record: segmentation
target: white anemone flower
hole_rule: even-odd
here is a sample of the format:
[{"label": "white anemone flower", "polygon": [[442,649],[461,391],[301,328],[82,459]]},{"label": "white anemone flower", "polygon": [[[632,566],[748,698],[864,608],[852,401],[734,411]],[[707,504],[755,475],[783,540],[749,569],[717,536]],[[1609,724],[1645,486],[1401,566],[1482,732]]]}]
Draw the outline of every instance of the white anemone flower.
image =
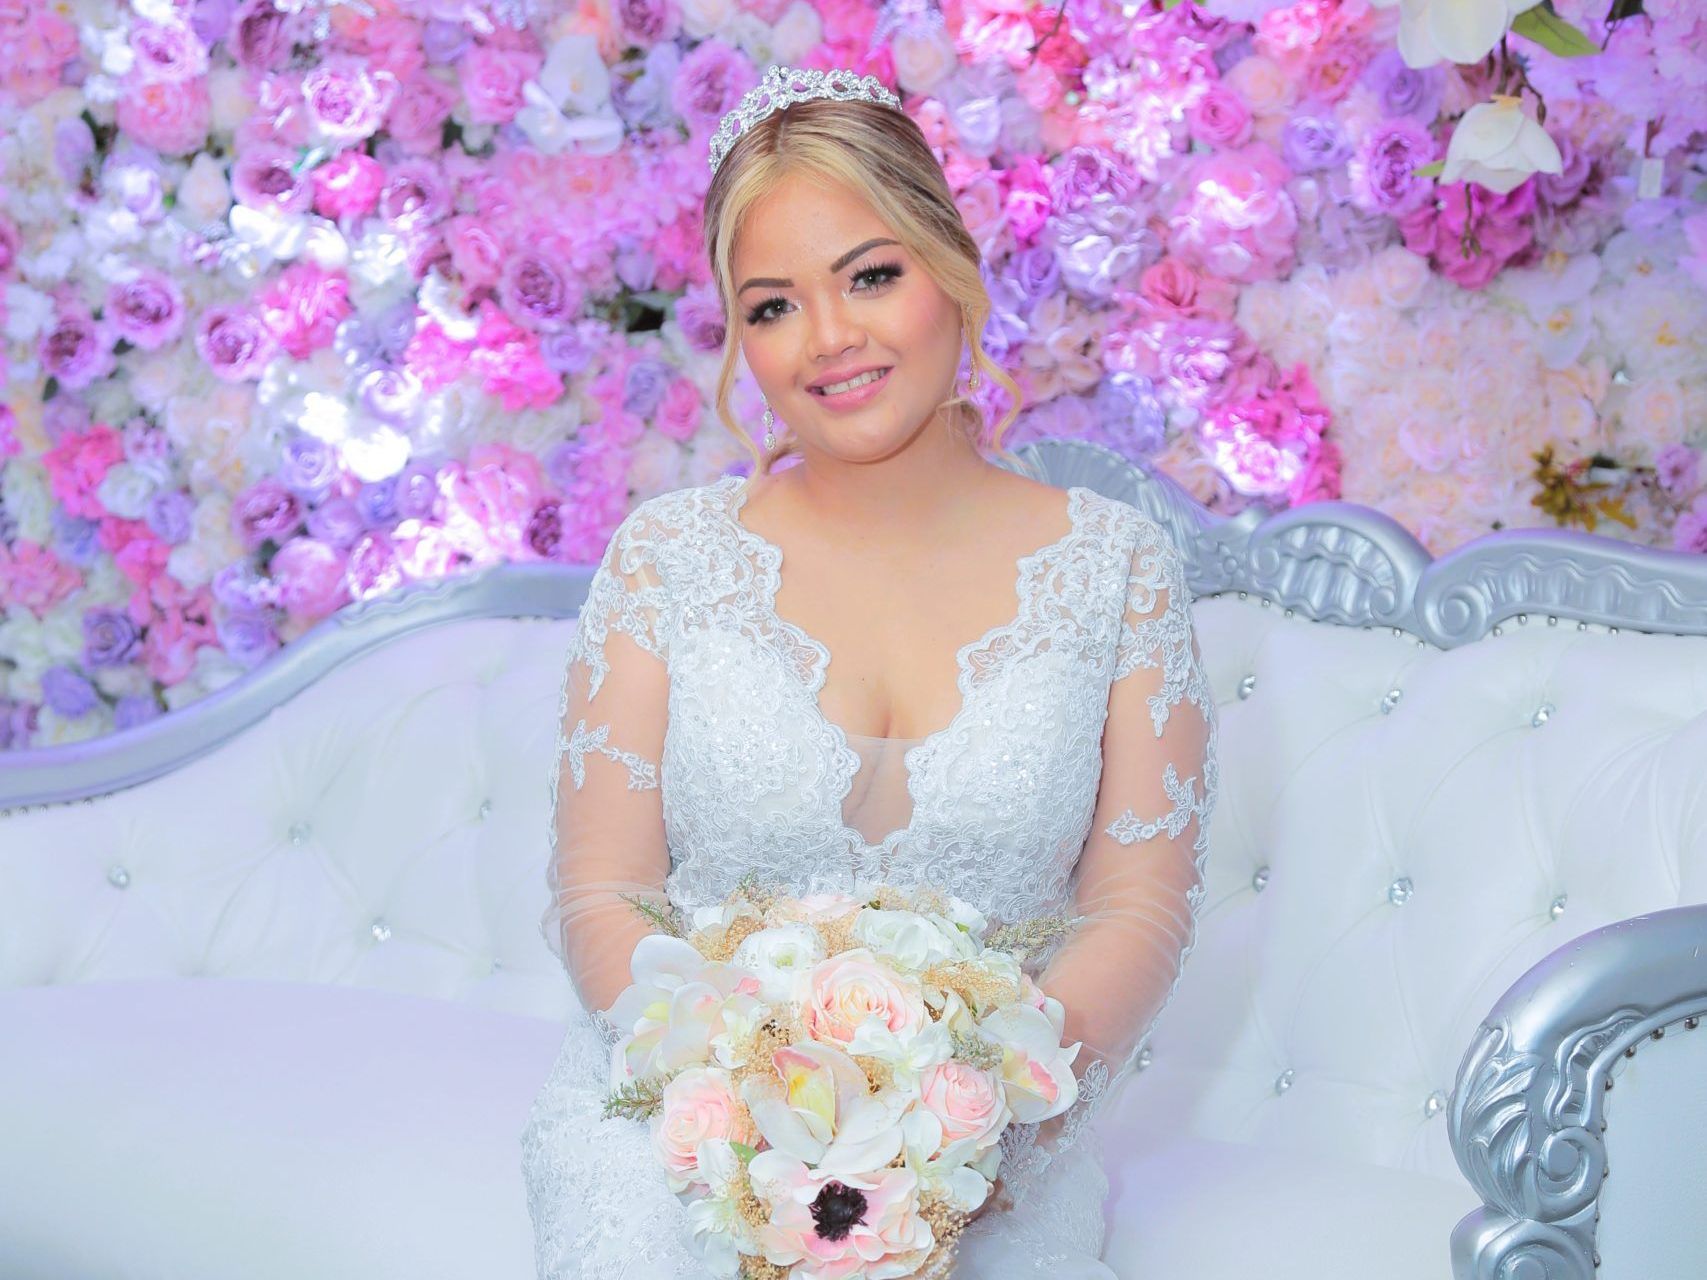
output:
[{"label": "white anemone flower", "polygon": [[1519,97],[1497,94],[1492,101],[1474,106],[1459,120],[1450,142],[1440,177],[1441,183],[1473,182],[1499,195],[1507,194],[1535,172],[1561,174],[1563,158],[1555,142],[1538,123],[1524,113]]}]

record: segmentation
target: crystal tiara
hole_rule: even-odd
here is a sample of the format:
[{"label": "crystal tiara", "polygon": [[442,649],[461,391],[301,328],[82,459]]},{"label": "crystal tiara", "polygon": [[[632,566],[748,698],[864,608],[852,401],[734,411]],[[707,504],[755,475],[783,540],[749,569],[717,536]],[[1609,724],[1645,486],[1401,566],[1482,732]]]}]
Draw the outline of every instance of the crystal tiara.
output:
[{"label": "crystal tiara", "polygon": [[726,155],[740,136],[771,114],[798,102],[821,98],[865,101],[901,110],[901,100],[874,76],[856,77],[851,71],[840,69],[825,71],[772,66],[766,72],[759,85],[748,91],[735,109],[723,117],[709,143],[709,164],[714,175]]}]

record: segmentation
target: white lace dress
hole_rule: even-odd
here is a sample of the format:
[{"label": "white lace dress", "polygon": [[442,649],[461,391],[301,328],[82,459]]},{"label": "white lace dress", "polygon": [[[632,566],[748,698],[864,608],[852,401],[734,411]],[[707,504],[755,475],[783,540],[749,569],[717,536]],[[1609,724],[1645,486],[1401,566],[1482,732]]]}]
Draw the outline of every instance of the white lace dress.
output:
[{"label": "white lace dress", "polygon": [[[817,700],[832,654],[775,610],[783,552],[740,522],[744,480],[731,476],[644,501],[619,527],[594,578],[565,667],[552,785],[552,905],[543,927],[579,992],[602,991],[599,1008],[623,985],[638,923],[631,907],[577,910],[624,885],[652,885],[685,911],[720,900],[748,869],[801,893],[864,881],[935,884],[972,902],[994,921],[1068,911],[1085,921],[1038,978],[1069,1009],[1068,1040],[1081,1040],[1080,1099],[1057,1132],[1016,1131],[1005,1145],[1003,1177],[1016,1203],[984,1212],[961,1237],[955,1280],[1113,1278],[1101,1256],[1107,1184],[1095,1116],[1130,1071],[1192,945],[1209,819],[1216,795],[1215,712],[1192,633],[1182,558],[1164,528],[1129,505],[1080,487],[1066,491],[1071,531],[1016,563],[1016,615],[957,651],[960,710],[946,727],[921,739],[858,738],[826,719]],[[690,1244],[688,1217],[657,1171],[645,1123],[600,1117],[609,1082],[610,1029],[595,1012],[576,1015],[521,1138],[540,1280],[708,1280]]]}]

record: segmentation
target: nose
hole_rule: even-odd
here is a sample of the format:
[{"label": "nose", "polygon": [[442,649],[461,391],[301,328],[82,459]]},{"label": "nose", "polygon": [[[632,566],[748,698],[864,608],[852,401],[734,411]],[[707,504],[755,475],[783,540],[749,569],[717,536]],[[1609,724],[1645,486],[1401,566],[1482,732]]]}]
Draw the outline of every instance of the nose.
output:
[{"label": "nose", "polygon": [[814,308],[808,330],[809,354],[814,364],[819,366],[831,364],[851,350],[856,349],[863,344],[863,330],[855,319],[849,301],[838,294]]}]

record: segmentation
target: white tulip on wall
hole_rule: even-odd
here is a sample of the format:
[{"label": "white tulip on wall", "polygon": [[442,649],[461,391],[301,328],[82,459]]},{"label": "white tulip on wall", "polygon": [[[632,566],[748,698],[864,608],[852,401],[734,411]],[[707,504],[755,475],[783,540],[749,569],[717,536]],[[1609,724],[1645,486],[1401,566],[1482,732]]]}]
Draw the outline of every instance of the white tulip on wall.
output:
[{"label": "white tulip on wall", "polygon": [[1533,173],[1561,174],[1563,160],[1556,144],[1540,125],[1523,113],[1519,97],[1498,94],[1491,102],[1477,105],[1465,113],[1454,130],[1440,176],[1441,183],[1473,182],[1499,195],[1508,193]]},{"label": "white tulip on wall", "polygon": [[1422,69],[1444,60],[1462,64],[1475,63],[1488,55],[1506,32],[1515,17],[1538,4],[1541,0],[1370,0],[1378,8],[1400,7],[1402,15],[1397,45],[1407,65]]}]

